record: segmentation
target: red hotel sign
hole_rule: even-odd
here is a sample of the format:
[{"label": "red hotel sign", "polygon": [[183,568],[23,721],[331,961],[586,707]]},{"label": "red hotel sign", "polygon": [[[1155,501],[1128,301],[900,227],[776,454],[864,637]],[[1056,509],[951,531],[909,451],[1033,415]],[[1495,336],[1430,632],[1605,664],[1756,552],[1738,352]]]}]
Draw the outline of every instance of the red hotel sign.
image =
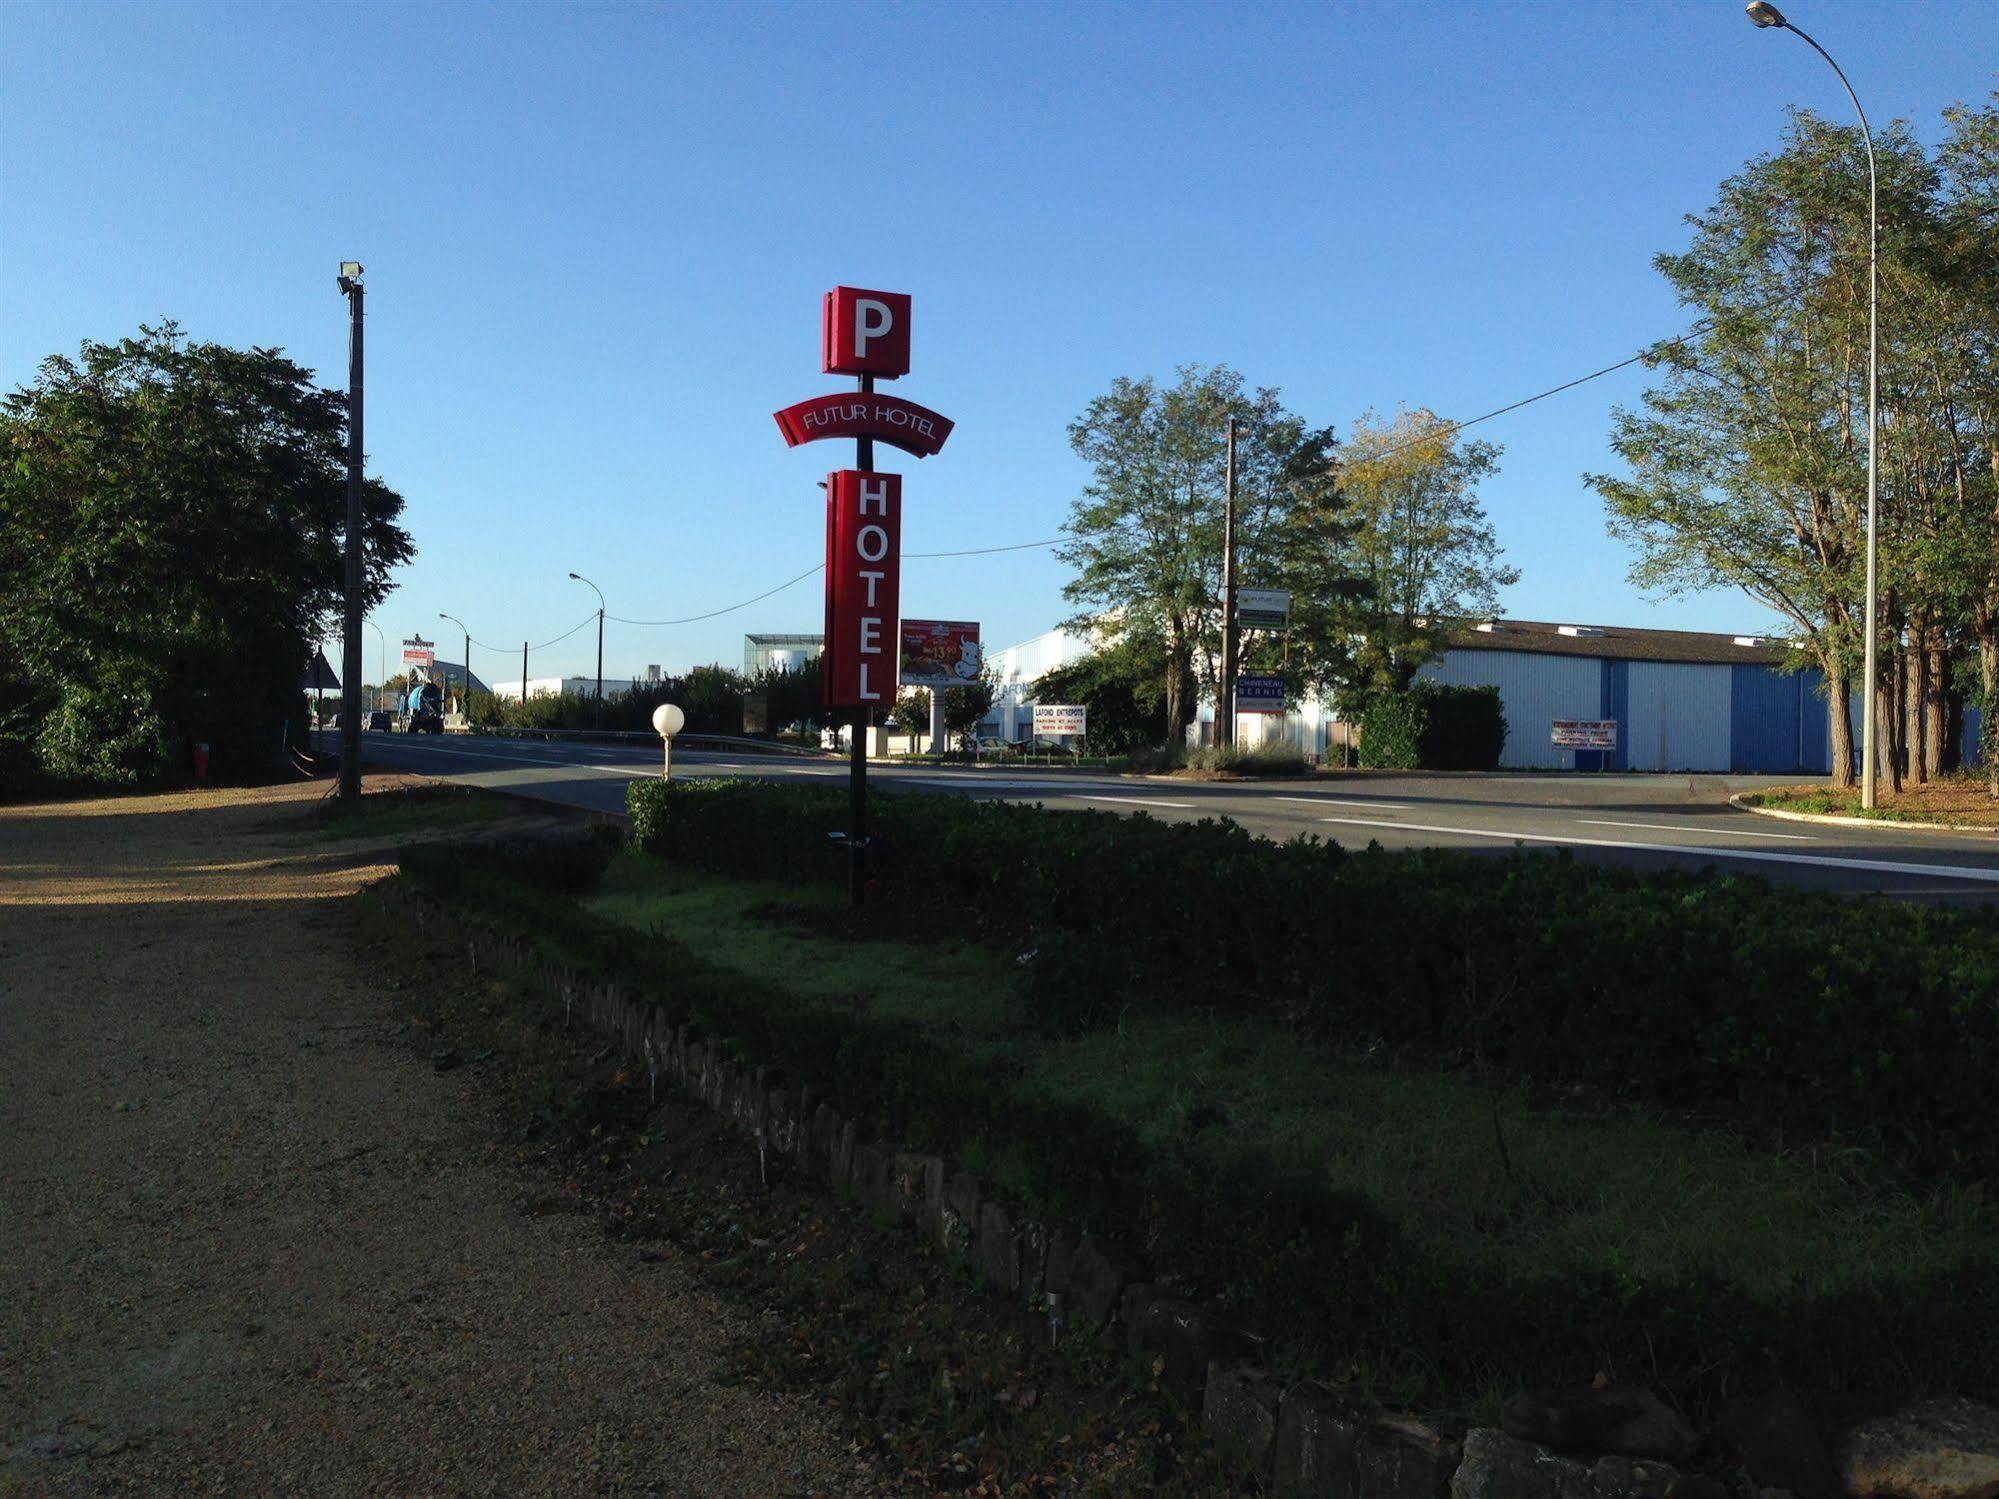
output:
[{"label": "red hotel sign", "polygon": [[832,472],[827,481],[827,531],[824,696],[827,706],[862,708],[893,705],[897,686],[901,486],[900,475],[846,470]]},{"label": "red hotel sign", "polygon": [[938,452],[953,429],[952,421],[912,402],[888,394],[851,392],[808,399],[774,414],[789,447],[825,438],[874,438],[921,458]]},{"label": "red hotel sign", "polygon": [[910,367],[911,295],[841,287],[825,293],[822,311],[822,368],[825,373],[864,374],[893,379],[907,373]]}]

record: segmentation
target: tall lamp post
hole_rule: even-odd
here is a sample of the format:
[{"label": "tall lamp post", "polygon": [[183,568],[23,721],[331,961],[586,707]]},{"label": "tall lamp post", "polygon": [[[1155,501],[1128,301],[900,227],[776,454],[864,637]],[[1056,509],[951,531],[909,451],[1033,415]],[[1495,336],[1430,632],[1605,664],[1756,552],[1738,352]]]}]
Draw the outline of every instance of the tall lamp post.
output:
[{"label": "tall lamp post", "polygon": [[1769,0],[1749,0],[1745,13],[1757,28],[1789,30],[1814,49],[1832,68],[1848,95],[1861,122],[1869,172],[1869,307],[1867,512],[1866,533],[1862,807],[1868,810],[1876,806],[1877,756],[1877,719],[1878,427],[1878,182],[1871,128],[1855,91],[1834,59],[1810,36],[1790,23]]},{"label": "tall lamp post", "polygon": [[605,599],[599,587],[578,573],[572,571],[567,574],[571,580],[582,581],[592,588],[599,598],[597,665],[595,703],[596,727],[601,730],[603,725],[602,676],[603,641],[605,614]]},{"label": "tall lamp post", "polygon": [[464,654],[462,662],[462,673],[460,713],[465,716],[467,730],[469,730],[469,697],[470,693],[469,656],[469,629],[460,619],[440,611],[439,618],[460,625],[464,640]]},{"label": "tall lamp post", "polygon": [[364,575],[362,537],[364,448],[363,444],[364,290],[361,279],[363,268],[360,262],[342,261],[337,282],[350,308],[350,365],[347,404],[348,449],[344,557],[343,673],[338,794],[340,802],[356,806],[360,793],[360,678],[362,674],[362,635]]}]

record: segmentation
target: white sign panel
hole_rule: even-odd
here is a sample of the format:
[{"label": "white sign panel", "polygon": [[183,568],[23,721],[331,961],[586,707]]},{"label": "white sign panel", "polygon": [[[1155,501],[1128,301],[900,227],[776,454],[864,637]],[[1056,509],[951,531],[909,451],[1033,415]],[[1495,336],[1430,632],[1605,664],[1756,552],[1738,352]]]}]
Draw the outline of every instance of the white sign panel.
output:
[{"label": "white sign panel", "polygon": [[434,642],[428,642],[419,637],[404,639],[402,643],[402,661],[405,666],[420,666],[428,670],[435,665]]},{"label": "white sign panel", "polygon": [[1236,593],[1236,610],[1238,623],[1250,627],[1281,628],[1287,624],[1291,603],[1290,590],[1254,588],[1237,588]]},{"label": "white sign panel", "polygon": [[1086,733],[1087,708],[1083,705],[1053,705],[1035,704],[1033,711],[1033,732],[1038,737],[1082,736]]},{"label": "white sign panel", "polygon": [[1615,750],[1617,743],[1617,720],[1571,720],[1557,719],[1552,721],[1552,745],[1558,748],[1596,750]]}]

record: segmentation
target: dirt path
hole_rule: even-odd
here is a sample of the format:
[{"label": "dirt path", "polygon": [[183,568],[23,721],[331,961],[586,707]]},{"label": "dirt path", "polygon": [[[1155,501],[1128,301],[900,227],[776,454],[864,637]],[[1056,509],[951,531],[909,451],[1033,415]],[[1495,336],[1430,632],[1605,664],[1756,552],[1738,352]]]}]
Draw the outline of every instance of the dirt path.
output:
[{"label": "dirt path", "polygon": [[355,951],[350,893],[378,873],[383,851],[301,838],[293,828],[323,785],[0,809],[0,1492],[782,1495],[853,1490],[866,1482],[820,1412],[795,1400],[714,1381],[739,1313],[575,1215],[530,1215],[522,1186],[493,1153],[493,1124],[466,1074],[432,1075],[370,976],[396,955]]}]

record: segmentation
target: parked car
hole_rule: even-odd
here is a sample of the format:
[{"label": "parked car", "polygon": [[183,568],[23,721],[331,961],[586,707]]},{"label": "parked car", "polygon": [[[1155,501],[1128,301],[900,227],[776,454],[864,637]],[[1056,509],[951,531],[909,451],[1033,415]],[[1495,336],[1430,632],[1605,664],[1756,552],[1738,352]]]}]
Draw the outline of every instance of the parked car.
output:
[{"label": "parked car", "polygon": [[384,710],[375,710],[368,714],[365,726],[367,730],[387,732],[392,730],[394,716],[391,712]]}]

